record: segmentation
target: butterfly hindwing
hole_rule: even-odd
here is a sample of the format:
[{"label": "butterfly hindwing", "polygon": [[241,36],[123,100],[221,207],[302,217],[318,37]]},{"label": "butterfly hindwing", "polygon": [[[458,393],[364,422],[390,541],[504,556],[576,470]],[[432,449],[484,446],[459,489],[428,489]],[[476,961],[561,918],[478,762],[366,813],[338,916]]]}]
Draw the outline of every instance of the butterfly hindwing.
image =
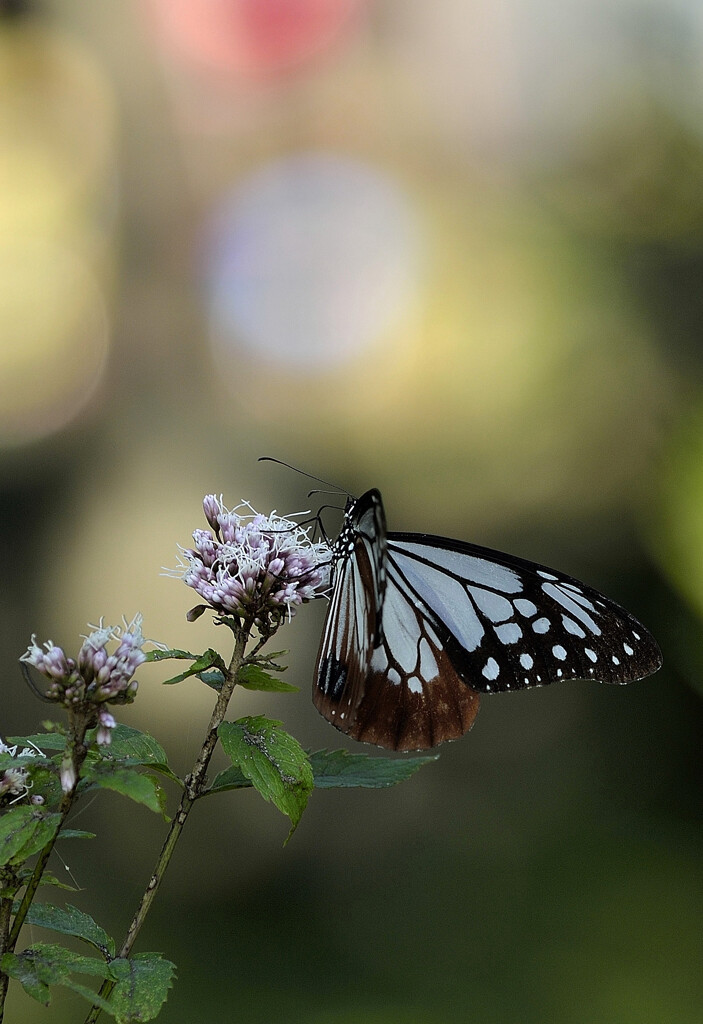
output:
[{"label": "butterfly hindwing", "polygon": [[497,692],[542,685],[565,678],[589,678],[611,683],[624,683],[647,676],[661,667],[661,655],[655,641],[638,621],[618,605],[573,578],[531,562],[471,544],[427,535],[387,532],[380,492],[372,490],[347,506],[342,530],[333,548],[332,592],[316,667],[314,697],[316,708],[335,726],[356,739],[399,750],[424,749],[466,733],[477,715],[481,692]]},{"label": "butterfly hindwing", "polygon": [[313,698],[315,705],[324,717],[345,731],[349,720],[349,708],[356,706],[362,698],[375,640],[380,633],[385,581],[386,527],[382,502],[377,491],[369,491],[346,512],[343,528],[333,548],[332,575],[332,591],[316,665]]}]

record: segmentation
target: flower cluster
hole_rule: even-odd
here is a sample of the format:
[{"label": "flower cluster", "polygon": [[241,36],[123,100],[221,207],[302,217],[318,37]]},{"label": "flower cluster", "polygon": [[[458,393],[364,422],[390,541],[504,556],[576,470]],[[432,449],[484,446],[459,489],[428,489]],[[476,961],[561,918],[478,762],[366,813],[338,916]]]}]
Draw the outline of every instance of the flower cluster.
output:
[{"label": "flower cluster", "polygon": [[[22,765],[11,765],[0,771],[0,803],[14,803],[28,795],[32,785],[27,768]],[[8,746],[0,738],[0,755],[7,755],[11,758],[35,758],[39,752],[31,747],[23,747],[20,752],[17,745]],[[45,800],[40,796],[32,796],[31,803],[42,804]]]},{"label": "flower cluster", "polygon": [[[84,711],[95,705],[132,703],[139,685],[133,677],[136,670],[147,659],[142,647],[145,641],[141,631],[142,617],[138,615],[124,628],[103,625],[102,620],[85,639],[76,660],[67,657],[63,650],[48,640],[41,649],[33,635],[31,644],[20,660],[32,666],[51,681],[44,696],[69,708]],[[97,739],[99,743],[109,743],[111,730],[115,725],[115,719],[102,707],[96,717],[98,728]],[[108,653],[107,646],[112,641],[117,641],[117,646],[113,653]]]},{"label": "flower cluster", "polygon": [[270,634],[285,619],[291,617],[300,604],[318,597],[328,589],[331,552],[328,543],[311,541],[308,529],[291,519],[282,517],[273,512],[268,516],[256,513],[246,501],[233,510],[228,510],[217,496],[207,495],[203,502],[204,513],[213,531],[197,530],[193,533],[194,548],[181,549],[180,566],[172,572],[196,591],[205,603],[190,610],[187,617],[192,621],[209,607],[218,613],[233,616],[254,624],[263,635]]}]

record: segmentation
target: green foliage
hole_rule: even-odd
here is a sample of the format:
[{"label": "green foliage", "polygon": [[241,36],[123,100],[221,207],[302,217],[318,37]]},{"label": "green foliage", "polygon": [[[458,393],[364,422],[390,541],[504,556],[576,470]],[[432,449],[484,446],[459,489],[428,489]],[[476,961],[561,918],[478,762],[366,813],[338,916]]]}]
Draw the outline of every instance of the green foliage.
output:
[{"label": "green foliage", "polygon": [[149,653],[155,656],[149,660],[159,661],[167,659],[192,660],[191,666],[183,672],[164,681],[164,685],[172,685],[180,682],[194,675],[198,676],[213,667],[222,673],[226,671],[225,663],[217,652],[212,649],[207,649],[202,655],[196,655],[180,650],[158,651]]},{"label": "green foliage", "polygon": [[152,1020],[157,1016],[166,999],[175,974],[175,966],[158,953],[147,952],[136,955],[129,959],[117,959],[110,963],[110,974],[117,982],[110,999],[110,1010],[119,1024],[135,1024]]},{"label": "green foliage", "polygon": [[110,1004],[95,995],[92,989],[78,982],[72,977],[72,973],[87,974],[104,978],[110,977],[110,970],[107,962],[73,952],[53,944],[37,943],[19,954],[7,953],[0,960],[0,968],[7,974],[20,982],[28,995],[44,1005],[49,1005],[51,999],[50,986],[60,984],[67,987],[88,999],[92,1003],[97,1002],[104,1010],[111,1012]]},{"label": "green foliage", "polygon": [[[392,758],[374,757],[364,754],[354,754],[344,750],[322,750],[307,754],[313,773],[313,786],[318,789],[341,788],[386,788],[407,780],[422,767],[438,760],[439,755],[429,755],[404,758]],[[205,795],[231,790],[250,787],[252,783],[239,766],[232,765],[218,774]]]},{"label": "green foliage", "polygon": [[368,755],[351,753],[345,750],[321,750],[310,754],[309,759],[313,770],[315,787],[319,789],[356,787],[367,788],[386,788],[397,784],[408,779],[423,766],[435,762],[440,755],[418,756],[407,758],[372,757]]},{"label": "green foliage", "polygon": [[111,790],[126,796],[135,801],[162,815],[165,821],[170,820],[165,812],[165,797],[162,789],[155,777],[135,771],[135,767],[122,766],[103,762],[98,762],[87,769],[84,778],[84,792],[96,788]]},{"label": "green foliage", "polygon": [[[95,1004],[114,1017],[118,1024],[135,1024],[149,1021],[155,1018],[167,997],[175,971],[174,965],[155,953],[140,954],[131,959],[116,959],[108,962],[79,954],[53,944],[38,943],[19,954],[5,954],[0,961],[0,969],[20,982],[28,995],[44,1005],[49,1005],[51,997],[50,986],[60,984],[83,996],[91,1004]],[[75,980],[72,974],[86,974],[117,982],[108,1002],[90,988]]]},{"label": "green foliage", "polygon": [[19,865],[43,848],[54,836],[60,825],[61,817],[58,813],[46,813],[35,807],[22,806],[6,810],[0,818],[0,864]]},{"label": "green foliage", "polygon": [[243,718],[233,723],[223,722],[219,729],[219,735],[223,748],[232,761],[233,766],[240,768],[244,775],[265,799],[273,802],[276,807],[290,818],[292,825],[288,840],[298,824],[313,786],[313,774],[305,752],[297,741],[281,728],[282,723],[259,716]]},{"label": "green foliage", "polygon": [[110,746],[101,749],[103,764],[112,760],[119,760],[124,766],[147,766],[159,773],[182,785],[181,781],[172,771],[168,765],[166,753],[158,742],[148,734],[123,725],[117,725],[113,731]]},{"label": "green foliage", "polygon": [[114,940],[89,915],[70,905],[62,908],[46,903],[34,903],[30,906],[26,919],[27,923],[76,937],[91,945],[107,959],[114,956],[115,950]]},{"label": "green foliage", "polygon": [[298,692],[300,688],[279,679],[267,672],[258,664],[246,664],[241,668],[237,679],[238,685],[250,690],[274,692]]},{"label": "green foliage", "polygon": [[20,747],[30,746],[36,746],[42,751],[61,751],[65,749],[66,743],[66,736],[59,732],[45,732],[47,733],[34,734],[24,737],[10,737],[7,741],[8,745],[12,745],[16,744]]}]

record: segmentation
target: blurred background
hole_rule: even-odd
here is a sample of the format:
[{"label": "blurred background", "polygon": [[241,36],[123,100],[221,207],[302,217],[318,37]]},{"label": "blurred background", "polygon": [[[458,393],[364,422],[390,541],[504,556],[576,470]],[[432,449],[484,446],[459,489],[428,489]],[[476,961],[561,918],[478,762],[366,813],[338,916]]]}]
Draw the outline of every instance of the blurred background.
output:
[{"label": "blurred background", "polygon": [[[186,624],[192,593],[160,574],[203,521],[202,494],[285,512],[308,508],[308,480],[255,458],[272,454],[358,494],[375,485],[383,491],[390,528],[441,533],[512,551],[579,576],[629,607],[660,639],[666,666],[657,676],[623,689],[578,683],[486,699],[474,731],[408,784],[385,792],[315,792],[297,834],[283,851],[287,821],[252,793],[232,793],[198,806],[137,949],[161,949],[179,965],[180,980],[159,1020],[403,1024],[455,1021],[584,1024],[700,1024],[703,1008],[701,785],[703,546],[703,7],[695,0],[436,0],[36,0],[0,0],[0,489],[2,505],[2,735],[31,732],[47,714],[21,681],[16,660],[33,633],[75,650],[88,622],[144,612],[145,635],[191,651],[228,642],[206,619]],[[62,847],[76,902],[120,938],[124,933],[164,835],[164,822],[110,793],[75,815],[99,840]],[[274,646],[290,647],[289,680],[303,687],[298,697],[240,694],[233,712],[273,714],[308,748],[354,746],[317,716],[308,695],[325,602],[304,608]],[[182,774],[193,763],[210,713],[212,693],[193,681],[164,689],[165,667],[145,667],[138,700],[119,719],[156,735]],[[84,1019],[78,996],[58,991],[49,1011],[15,991],[7,1019],[57,1023]]]}]

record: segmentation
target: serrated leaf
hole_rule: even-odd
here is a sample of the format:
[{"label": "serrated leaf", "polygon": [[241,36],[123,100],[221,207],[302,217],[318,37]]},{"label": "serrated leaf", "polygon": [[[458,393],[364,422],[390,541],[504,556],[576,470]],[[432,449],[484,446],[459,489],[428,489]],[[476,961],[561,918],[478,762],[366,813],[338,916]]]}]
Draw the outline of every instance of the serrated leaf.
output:
[{"label": "serrated leaf", "polygon": [[164,685],[172,685],[180,682],[191,676],[195,675],[214,667],[224,672],[226,667],[222,659],[218,653],[212,649],[207,649],[202,655],[196,656],[190,667],[181,673],[164,681]]},{"label": "serrated leaf", "polygon": [[364,754],[351,753],[345,750],[321,750],[308,754],[313,773],[315,787],[320,789],[333,788],[384,788],[392,786],[408,779],[423,766],[437,760],[439,755],[420,756],[402,759],[374,757]]},{"label": "serrated leaf", "polygon": [[142,804],[151,810],[162,815],[166,821],[170,820],[165,813],[165,797],[162,789],[155,777],[138,772],[135,768],[99,763],[86,775],[87,789],[96,787],[114,791],[128,797],[138,803]]},{"label": "serrated leaf", "polygon": [[148,766],[182,786],[182,782],[168,766],[166,753],[158,742],[148,734],[124,725],[119,725],[113,730],[110,746],[101,749],[101,758],[104,764],[117,759],[129,765],[137,765]]},{"label": "serrated leaf", "polygon": [[15,807],[4,812],[0,819],[0,865],[9,864],[20,864],[47,844],[57,831],[62,817],[56,813],[45,813],[34,807]]},{"label": "serrated leaf", "polygon": [[135,1024],[152,1020],[157,1016],[167,997],[175,974],[175,965],[162,957],[160,953],[142,953],[128,959],[116,959],[110,963],[110,973],[117,983],[111,995],[111,1010],[118,1024]]},{"label": "serrated leaf", "polygon": [[258,664],[249,664],[242,667],[239,672],[237,679],[238,684],[247,689],[252,690],[274,692],[299,692],[299,688],[275,677],[265,671]]},{"label": "serrated leaf", "polygon": [[96,976],[104,979],[110,976],[107,963],[94,958],[75,953],[57,945],[38,943],[19,954],[7,953],[0,960],[0,968],[7,974],[21,983],[27,994],[39,1002],[48,1005],[51,999],[50,986],[57,984],[63,985],[82,995],[91,1002],[96,1002],[105,1010],[112,1012],[108,1003],[87,987],[75,981],[71,976],[72,972]]},{"label": "serrated leaf", "polygon": [[296,828],[313,787],[312,771],[305,752],[297,741],[280,727],[282,723],[259,716],[243,718],[233,723],[223,722],[218,731],[223,748],[232,761],[233,765],[240,768],[244,775],[264,798],[273,802],[276,807],[290,818],[292,825],[288,839]]},{"label": "serrated leaf", "polygon": [[105,957],[113,957],[115,952],[115,941],[87,914],[69,904],[62,908],[46,903],[35,903],[30,906],[26,919],[28,923],[79,938],[95,948]]}]

